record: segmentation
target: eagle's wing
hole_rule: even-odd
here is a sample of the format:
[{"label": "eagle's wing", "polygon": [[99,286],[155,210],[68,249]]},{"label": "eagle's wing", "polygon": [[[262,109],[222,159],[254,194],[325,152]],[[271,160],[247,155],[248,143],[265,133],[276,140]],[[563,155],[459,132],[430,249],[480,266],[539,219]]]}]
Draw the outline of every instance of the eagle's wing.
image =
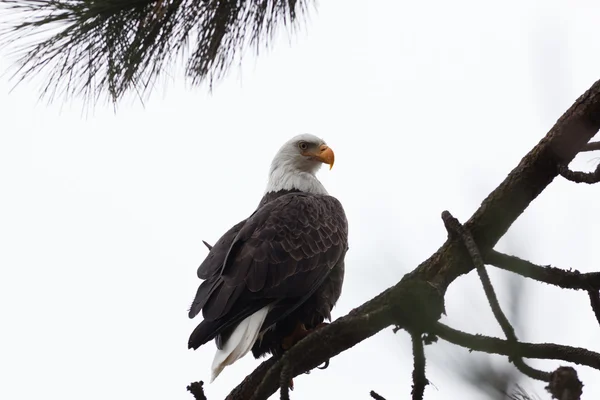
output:
[{"label": "eagle's wing", "polygon": [[[345,213],[339,201],[331,196],[291,193],[267,203],[245,221],[233,239],[226,238],[234,229],[225,234],[210,252],[215,254],[209,262],[210,254],[199,269],[199,276],[206,277],[199,289],[190,312],[190,317],[195,316],[202,309],[204,320],[190,336],[190,347],[196,348],[266,305],[283,299],[298,298],[297,307],[316,290],[347,250],[347,240],[348,228]],[[229,240],[230,244],[225,257],[221,257]],[[274,323],[280,318],[272,316],[268,319]]]}]

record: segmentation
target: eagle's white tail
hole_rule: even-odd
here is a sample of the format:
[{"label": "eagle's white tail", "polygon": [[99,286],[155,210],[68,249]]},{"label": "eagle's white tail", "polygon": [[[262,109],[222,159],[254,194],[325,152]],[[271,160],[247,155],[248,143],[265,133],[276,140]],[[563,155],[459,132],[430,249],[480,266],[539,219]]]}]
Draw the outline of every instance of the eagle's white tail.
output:
[{"label": "eagle's white tail", "polygon": [[222,349],[217,351],[213,360],[212,367],[212,371],[211,384],[227,365],[231,365],[236,361],[244,356],[253,346],[259,335],[261,326],[272,306],[268,305],[243,320],[234,330],[231,335],[224,344]]}]

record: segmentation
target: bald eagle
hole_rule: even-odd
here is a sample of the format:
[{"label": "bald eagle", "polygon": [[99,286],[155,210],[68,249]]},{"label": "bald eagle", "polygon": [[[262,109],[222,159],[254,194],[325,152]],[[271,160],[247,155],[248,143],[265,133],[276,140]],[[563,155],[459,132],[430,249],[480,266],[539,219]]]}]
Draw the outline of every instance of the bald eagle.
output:
[{"label": "bald eagle", "polygon": [[323,163],[333,168],[334,152],[323,140],[313,135],[305,134],[295,137],[285,143],[276,154],[271,165],[266,191],[254,213],[228,230],[216,243],[198,269],[197,275],[202,280],[189,311],[189,317],[194,318],[202,311],[203,319],[190,335],[188,348],[196,349],[214,339],[218,348],[213,361],[211,382],[218,376],[225,366],[230,365],[251,350],[256,359],[267,354],[280,355],[312,331],[324,325],[324,320],[331,320],[331,311],[340,296],[344,277],[344,260],[348,247],[348,224],[341,202],[328,194],[316,175]]}]

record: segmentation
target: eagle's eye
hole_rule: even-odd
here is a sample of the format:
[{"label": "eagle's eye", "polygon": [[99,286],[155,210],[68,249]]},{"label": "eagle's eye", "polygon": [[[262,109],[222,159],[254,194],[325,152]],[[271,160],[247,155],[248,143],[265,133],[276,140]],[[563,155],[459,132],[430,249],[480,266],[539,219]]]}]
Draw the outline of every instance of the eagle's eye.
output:
[{"label": "eagle's eye", "polygon": [[308,149],[308,143],[303,141],[301,141],[298,143],[298,147],[302,150],[303,150],[303,151]]}]

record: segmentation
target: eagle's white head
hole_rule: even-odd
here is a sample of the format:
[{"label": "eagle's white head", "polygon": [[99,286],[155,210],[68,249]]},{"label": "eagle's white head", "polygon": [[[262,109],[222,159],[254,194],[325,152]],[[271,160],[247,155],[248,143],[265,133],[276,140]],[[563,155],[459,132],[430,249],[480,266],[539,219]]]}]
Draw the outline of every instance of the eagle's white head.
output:
[{"label": "eagle's white head", "polygon": [[282,190],[299,190],[305,192],[317,194],[327,194],[327,192],[316,176],[317,172],[323,164],[328,164],[332,169],[334,162],[334,153],[326,144],[322,139],[310,134],[302,134],[292,138],[283,145],[276,154],[271,164],[268,183],[265,193],[276,192]]}]

